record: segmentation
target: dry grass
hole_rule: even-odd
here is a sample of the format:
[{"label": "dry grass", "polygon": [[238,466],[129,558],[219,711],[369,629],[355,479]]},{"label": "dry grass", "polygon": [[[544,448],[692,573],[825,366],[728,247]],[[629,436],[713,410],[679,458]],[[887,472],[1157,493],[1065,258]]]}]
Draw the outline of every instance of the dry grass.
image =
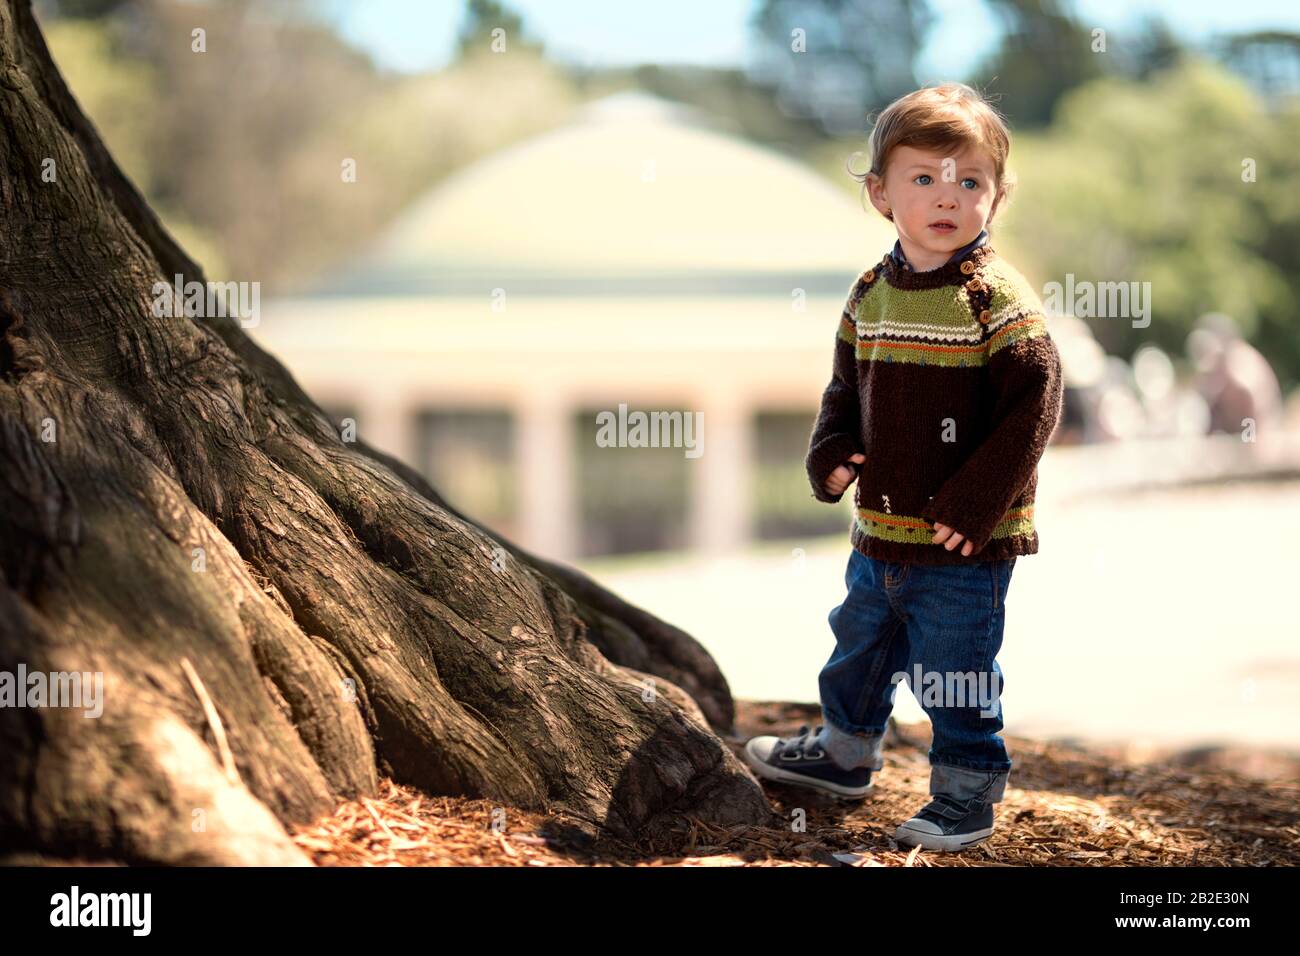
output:
[{"label": "dry grass", "polygon": [[[804,831],[744,826],[726,829],[696,822],[680,856],[649,856],[617,843],[585,845],[556,817],[459,797],[432,797],[385,780],[378,798],[345,803],[331,816],[294,831],[294,840],[321,866],[804,866],[829,865],[886,866],[1295,866],[1300,858],[1300,756],[1252,751],[1212,751],[1144,755],[1006,737],[1015,764],[1003,801],[996,806],[996,832],[987,842],[957,854],[896,847],[892,830],[928,800],[928,724],[900,727],[887,743],[884,768],[867,800],[843,804],[798,788],[768,784],[765,790],[778,812],[793,820],[797,809],[806,811]],[[820,719],[815,705],[738,702],[737,739],[727,741],[737,752],[745,739],[759,733],[787,734]]]}]

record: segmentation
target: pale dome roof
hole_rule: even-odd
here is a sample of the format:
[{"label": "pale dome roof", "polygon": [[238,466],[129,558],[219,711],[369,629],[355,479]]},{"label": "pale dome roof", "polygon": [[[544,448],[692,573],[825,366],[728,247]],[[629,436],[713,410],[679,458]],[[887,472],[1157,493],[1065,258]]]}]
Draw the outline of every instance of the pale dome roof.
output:
[{"label": "pale dome roof", "polygon": [[587,104],[572,123],[495,153],[450,176],[411,205],[353,266],[318,289],[323,293],[384,294],[458,293],[501,285],[565,294],[584,288],[646,292],[740,290],[755,282],[770,289],[800,286],[810,292],[844,292],[855,274],[875,263],[894,244],[894,229],[872,210],[793,159],[714,128],[695,110],[640,93],[621,93]]}]

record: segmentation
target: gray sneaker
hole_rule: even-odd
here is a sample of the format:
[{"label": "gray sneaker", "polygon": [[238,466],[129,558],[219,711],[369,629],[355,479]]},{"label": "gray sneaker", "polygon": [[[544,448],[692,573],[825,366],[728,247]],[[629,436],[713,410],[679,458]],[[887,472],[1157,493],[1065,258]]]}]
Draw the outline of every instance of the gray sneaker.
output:
[{"label": "gray sneaker", "polygon": [[938,794],[919,812],[896,829],[893,839],[901,845],[914,846],[948,852],[959,851],[983,841],[992,834],[994,817],[992,804],[982,803],[974,799],[963,801],[946,794]]},{"label": "gray sneaker", "polygon": [[785,739],[770,735],[754,737],[747,742],[743,751],[745,761],[761,778],[817,790],[843,800],[860,800],[872,790],[872,769],[862,767],[845,770],[835,763],[822,745],[820,738],[822,725],[817,725],[811,732],[805,723],[796,735]]}]

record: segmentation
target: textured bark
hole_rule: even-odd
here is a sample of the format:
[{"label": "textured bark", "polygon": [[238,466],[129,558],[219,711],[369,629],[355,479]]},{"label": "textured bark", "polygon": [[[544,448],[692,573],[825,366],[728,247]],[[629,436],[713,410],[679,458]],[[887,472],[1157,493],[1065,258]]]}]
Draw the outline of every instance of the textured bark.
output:
[{"label": "textured bark", "polygon": [[[283,367],[226,318],[159,318],[151,310],[153,283],[205,279],[116,166],[55,69],[26,0],[0,1],[0,670],[103,672],[105,709],[96,720],[68,707],[0,707],[0,850],[137,863],[306,863],[283,828],[332,811],[339,800],[373,793],[380,773],[435,793],[484,797],[511,806],[550,810],[584,833],[671,846],[688,815],[722,824],[771,822],[770,808],[753,779],[713,732],[729,730],[734,713],[727,685],[711,658],[689,635],[624,602],[575,570],[530,555],[451,508],[410,468],[360,443],[347,443]],[[44,160],[54,159],[57,182],[42,182]]]}]

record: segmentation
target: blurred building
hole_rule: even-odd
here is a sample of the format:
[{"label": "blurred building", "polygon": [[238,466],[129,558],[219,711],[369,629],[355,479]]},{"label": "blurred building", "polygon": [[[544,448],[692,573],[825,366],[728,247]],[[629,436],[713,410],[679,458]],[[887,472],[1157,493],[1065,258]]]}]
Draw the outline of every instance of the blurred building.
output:
[{"label": "blurred building", "polygon": [[[374,246],[305,296],[266,303],[254,334],[337,419],[354,418],[360,437],[418,467],[450,502],[528,547],[556,557],[691,547],[723,552],[756,539],[847,530],[850,513],[812,500],[802,468],[808,436],[830,368],[839,313],[852,280],[894,243],[892,227],[798,162],[712,127],[700,115],[643,94],[620,94],[592,103],[571,124],[491,156],[445,181],[411,207]],[[624,410],[703,415],[698,452],[684,447],[605,447],[597,441],[597,413],[617,414]]]}]

